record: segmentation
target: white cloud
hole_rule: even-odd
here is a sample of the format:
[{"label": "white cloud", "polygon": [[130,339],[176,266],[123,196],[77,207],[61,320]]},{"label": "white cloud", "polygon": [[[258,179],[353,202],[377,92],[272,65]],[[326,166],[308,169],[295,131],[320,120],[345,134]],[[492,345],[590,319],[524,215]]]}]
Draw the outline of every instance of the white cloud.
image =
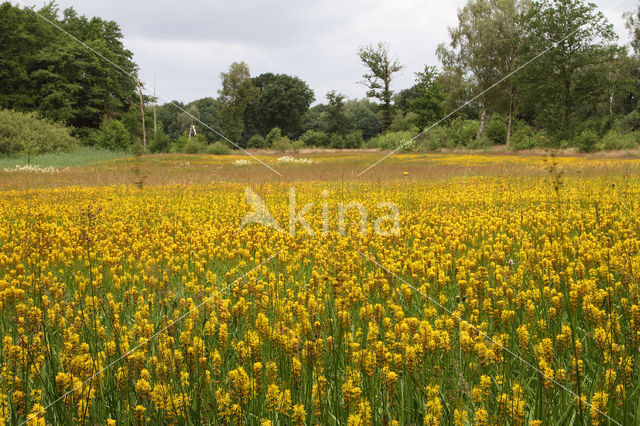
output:
[{"label": "white cloud", "polygon": [[[141,70],[141,77],[150,89],[156,74],[158,91],[172,99],[188,101],[207,96],[215,97],[220,84],[219,74],[235,61],[246,61],[254,76],[263,72],[285,73],[295,75],[306,81],[315,92],[317,101],[324,101],[325,92],[336,89],[350,97],[363,97],[366,89],[358,83],[364,70],[355,53],[359,46],[385,40],[405,67],[394,83],[396,90],[412,85],[414,72],[421,70],[425,64],[438,65],[435,50],[439,44],[448,40],[448,27],[457,23],[457,8],[464,5],[465,0],[440,1],[432,0],[337,0],[316,1],[286,0],[263,1],[259,0],[232,1],[222,0],[158,0],[154,2],[139,0],[57,0],[61,8],[72,6],[82,14],[114,20],[119,23],[125,36],[125,46],[134,52],[134,58]],[[621,16],[623,12],[637,6],[633,0],[624,0],[612,10],[607,10],[616,0],[596,2],[605,12],[624,43],[628,38]],[[44,0],[38,0],[37,6],[41,6]]]}]

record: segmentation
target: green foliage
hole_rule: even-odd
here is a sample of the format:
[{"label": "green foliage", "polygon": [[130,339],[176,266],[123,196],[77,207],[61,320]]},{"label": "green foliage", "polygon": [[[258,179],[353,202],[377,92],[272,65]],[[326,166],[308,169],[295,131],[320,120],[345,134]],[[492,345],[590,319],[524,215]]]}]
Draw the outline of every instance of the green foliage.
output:
[{"label": "green foliage", "polygon": [[502,144],[506,143],[507,131],[507,123],[504,117],[494,113],[488,122],[484,132],[484,135],[488,137],[492,142],[492,144]]},{"label": "green foliage", "polygon": [[270,130],[265,139],[267,147],[272,148],[273,148],[274,144],[281,140],[282,138],[282,134],[280,128],[276,127],[275,127]]},{"label": "green foliage", "polygon": [[63,125],[40,118],[33,113],[25,113],[8,110],[0,110],[0,154],[9,155],[23,155],[29,164],[35,155],[51,152],[68,151],[77,146],[78,142],[70,133],[70,129]]},{"label": "green foliage", "polygon": [[278,139],[271,145],[272,149],[278,152],[285,152],[293,149],[293,147],[290,140],[287,136],[283,136]]},{"label": "green foliage", "polygon": [[207,140],[202,134],[194,135],[190,138],[187,132],[185,132],[171,145],[170,150],[172,152],[178,152],[193,153],[204,152],[207,145]]},{"label": "green foliage", "polygon": [[252,100],[258,95],[259,91],[252,83],[249,68],[247,64],[243,62],[239,63],[235,62],[230,65],[228,73],[221,73],[222,83],[222,88],[219,92],[219,96],[218,100],[219,106],[218,111],[222,124],[222,130],[226,137],[233,141],[238,141],[244,129],[244,125],[243,116],[248,104]]},{"label": "green foliage", "polygon": [[265,139],[265,138],[260,135],[255,135],[251,136],[247,142],[247,147],[250,148],[266,148],[267,146]]},{"label": "green foliage", "polygon": [[377,113],[377,105],[366,99],[360,100],[350,100],[345,103],[345,114],[350,122],[350,128],[362,131],[363,137],[365,139],[369,139],[380,133],[382,129],[382,126]]},{"label": "green foliage", "polygon": [[113,150],[127,150],[132,143],[132,139],[130,134],[122,122],[118,120],[107,120],[100,125],[100,129],[94,133],[93,139],[96,145],[103,148]]},{"label": "green foliage", "polygon": [[407,111],[415,115],[407,119],[421,130],[433,124],[443,116],[443,107],[442,102],[444,98],[444,94],[441,86],[437,79],[438,75],[435,67],[431,66],[425,66],[424,71],[416,73],[415,95],[411,97],[407,100]]},{"label": "green foliage", "polygon": [[640,130],[640,112],[634,111],[629,114],[623,117],[620,121],[618,127],[621,132],[630,132]]},{"label": "green foliage", "polygon": [[468,148],[472,150],[485,150],[491,148],[494,144],[493,140],[491,139],[486,135],[482,135],[480,138],[476,138],[467,145],[467,149]]},{"label": "green foliage", "polygon": [[597,133],[593,130],[587,129],[580,133],[580,135],[575,138],[575,146],[582,152],[592,152],[596,150],[596,146],[599,141],[599,137]]},{"label": "green foliage", "polygon": [[[45,153],[36,155],[31,159],[31,163],[43,167],[75,167],[87,165],[124,158],[130,155],[128,152],[120,151],[113,151],[105,149],[85,146],[80,146],[67,152],[62,151]],[[0,169],[27,165],[27,159],[18,157],[8,157],[0,156]]]},{"label": "green foliage", "polygon": [[[98,128],[104,117],[111,117],[128,109],[130,103],[127,99],[136,99],[135,82],[105,60],[92,53],[28,9],[4,2],[0,6],[0,107],[24,111],[35,111],[44,117],[73,127],[77,133],[86,134],[85,130]],[[136,67],[132,60],[132,53],[123,47],[121,30],[117,23],[96,17],[91,19],[78,15],[73,8],[65,9],[63,16],[59,16],[57,6],[53,2],[36,11],[42,16],[95,50],[128,73],[135,73]]]},{"label": "green foliage", "polygon": [[388,132],[380,135],[372,139],[372,144],[383,150],[392,150],[401,147],[401,151],[409,151],[414,147],[413,144],[408,142],[410,140],[416,136],[418,132],[416,128],[412,130],[397,132]]},{"label": "green foliage", "polygon": [[460,118],[456,118],[448,125],[448,132],[454,146],[460,147],[467,146],[476,139],[476,138],[480,124],[477,120],[467,120]]},{"label": "green foliage", "polygon": [[302,140],[298,139],[299,140],[296,140],[291,143],[292,149],[294,153],[297,153],[306,146],[304,142]]},{"label": "green foliage", "polygon": [[194,154],[201,153],[205,151],[205,146],[201,139],[196,137],[193,137],[184,144],[182,152],[189,154]]},{"label": "green foliage", "polygon": [[361,131],[356,130],[347,134],[344,138],[344,143],[343,148],[354,149],[361,148],[364,143],[364,139],[363,139]]},{"label": "green foliage", "polygon": [[549,148],[551,145],[551,141],[544,131],[536,132],[528,125],[521,125],[513,134],[508,148],[515,150],[523,150],[537,148]]},{"label": "green foliage", "polygon": [[274,127],[280,128],[285,135],[295,135],[299,134],[302,118],[315,98],[313,92],[304,81],[296,77],[283,74],[276,74],[266,73],[252,79],[253,85],[259,89],[259,94],[248,105],[244,115],[246,128],[250,134],[264,134]]},{"label": "green foliage", "polygon": [[329,138],[329,148],[337,149],[341,149],[344,148],[345,142],[345,138],[343,135],[337,134],[331,134]]},{"label": "green foliage", "polygon": [[368,88],[367,96],[371,98],[376,98],[382,102],[382,126],[383,130],[387,130],[392,122],[392,110],[391,101],[393,96],[393,92],[390,87],[394,74],[398,72],[403,68],[396,58],[392,57],[388,47],[385,43],[380,42],[376,45],[372,45],[361,47],[358,51],[358,55],[361,61],[367,68],[368,72],[363,75],[363,82]]},{"label": "green foliage", "polygon": [[415,124],[412,123],[417,120],[417,113],[409,112],[404,116],[399,110],[395,115],[391,124],[388,129],[388,130],[392,132],[407,131],[416,128]]},{"label": "green foliage", "polygon": [[300,136],[299,140],[303,142],[307,146],[321,147],[325,147],[329,146],[330,140],[329,136],[325,133],[320,131],[308,130],[304,134]]},{"label": "green foliage", "polygon": [[624,150],[637,148],[640,141],[640,131],[638,131],[623,133],[615,129],[612,129],[604,135],[604,136],[596,146],[596,150]]},{"label": "green foliage", "polygon": [[418,151],[436,151],[445,148],[452,149],[455,147],[453,142],[449,135],[449,132],[447,128],[443,126],[436,126],[431,128],[416,139],[416,145],[415,149]]},{"label": "green foliage", "polygon": [[[523,106],[522,113],[535,117],[536,123],[560,138],[570,139],[578,132],[577,125],[582,119],[579,111],[590,108],[595,102],[608,100],[611,93],[612,83],[607,76],[613,75],[616,49],[610,45],[615,38],[613,28],[594,3],[590,3],[580,0],[540,0],[533,2],[530,10],[523,20],[525,30],[528,35],[523,44],[523,60],[536,59],[518,75],[520,102]],[[556,46],[558,40],[562,40],[561,46]],[[538,57],[543,50],[547,53]]]},{"label": "green foliage", "polygon": [[326,96],[328,101],[328,105],[326,109],[326,114],[325,118],[327,131],[332,134],[334,133],[342,135],[345,135],[349,127],[349,121],[345,114],[345,107],[344,100],[345,96],[335,91],[329,91]]},{"label": "green foliage", "polygon": [[212,144],[206,147],[206,152],[210,154],[217,155],[227,155],[231,153],[231,150],[228,144],[222,141],[217,141]]},{"label": "green foliage", "polygon": [[168,135],[163,130],[162,126],[159,126],[155,135],[152,133],[150,134],[149,143],[149,151],[152,153],[168,152],[170,145],[170,140]]}]

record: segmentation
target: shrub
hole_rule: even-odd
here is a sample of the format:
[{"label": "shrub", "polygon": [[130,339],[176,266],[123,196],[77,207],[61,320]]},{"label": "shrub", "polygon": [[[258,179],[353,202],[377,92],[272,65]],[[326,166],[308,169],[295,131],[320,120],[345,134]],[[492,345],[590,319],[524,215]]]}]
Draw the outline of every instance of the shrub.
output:
[{"label": "shrub", "polygon": [[270,148],[274,148],[274,143],[278,142],[282,137],[281,131],[279,128],[275,127],[267,134],[265,138],[266,146]]},{"label": "shrub", "polygon": [[256,135],[251,136],[247,142],[247,147],[250,148],[267,148],[265,139],[260,135],[256,134]]},{"label": "shrub", "polygon": [[[285,137],[281,137],[276,141],[271,144],[273,150],[280,152],[284,152],[292,149],[292,146],[291,142],[287,136],[283,136]],[[279,128],[278,131],[279,133]]]},{"label": "shrub", "polygon": [[33,113],[25,113],[8,110],[0,110],[0,153],[8,155],[22,155],[26,157],[29,164],[34,156],[42,153],[51,152],[68,151],[77,146],[78,142],[70,133],[70,129],[62,125],[40,118]]},{"label": "shrub", "polygon": [[633,111],[621,119],[619,123],[618,122],[618,127],[620,131],[625,133],[640,130],[640,112],[636,111]]},{"label": "shrub", "polygon": [[299,140],[303,142],[306,146],[323,147],[328,147],[330,140],[329,136],[325,133],[320,131],[308,130],[304,134],[300,136]]},{"label": "shrub", "polygon": [[483,135],[479,138],[475,139],[467,145],[468,148],[472,150],[485,150],[490,148],[494,145],[494,141],[491,139],[486,135]]},{"label": "shrub", "polygon": [[344,148],[345,143],[345,139],[342,135],[333,133],[329,138],[329,147],[335,149],[340,149]]},{"label": "shrub", "polygon": [[202,134],[195,135],[189,138],[187,131],[180,136],[170,148],[170,152],[194,153],[203,152],[207,144],[206,139]]},{"label": "shrub", "polygon": [[299,152],[299,150],[305,147],[305,143],[301,140],[299,139],[291,143],[292,147],[292,149],[295,153]]},{"label": "shrub", "polygon": [[466,146],[475,140],[480,124],[477,120],[465,120],[457,118],[452,121],[448,127],[449,138],[451,138],[453,143],[456,147]]},{"label": "shrub", "polygon": [[622,133],[616,129],[612,129],[603,136],[602,140],[597,145],[597,150],[614,150],[635,149],[640,141],[640,131],[626,133]]},{"label": "shrub", "polygon": [[412,112],[408,112],[404,117],[399,111],[394,117],[392,122],[389,127],[389,131],[394,132],[408,131],[413,129],[415,126],[413,123],[417,121],[418,115]]},{"label": "shrub", "polygon": [[442,148],[452,148],[452,142],[448,135],[448,132],[446,128],[441,126],[437,126],[428,130],[416,140],[416,150],[421,151],[436,151]]},{"label": "shrub", "polygon": [[153,153],[168,152],[170,144],[170,140],[168,135],[167,135],[162,128],[158,128],[156,134],[152,136],[149,142],[149,151]]},{"label": "shrub", "polygon": [[207,145],[206,151],[207,153],[215,155],[226,155],[230,154],[231,150],[227,143],[221,141],[217,141],[212,144],[208,146]]},{"label": "shrub", "polygon": [[101,147],[112,150],[121,151],[127,150],[132,143],[132,139],[130,134],[122,122],[118,120],[109,120],[102,123],[99,130],[96,133],[94,137],[96,144]]},{"label": "shrub", "polygon": [[357,130],[349,133],[344,137],[344,148],[353,149],[361,148],[364,143],[364,139],[363,139],[361,131]]},{"label": "shrub", "polygon": [[521,150],[537,148],[546,148],[551,146],[551,140],[544,131],[535,132],[529,125],[521,125],[512,135],[509,147],[514,150]]},{"label": "shrub", "polygon": [[583,131],[575,138],[574,143],[577,148],[582,152],[592,152],[596,150],[599,139],[598,134],[594,130],[588,129]]},{"label": "shrub", "polygon": [[415,137],[418,133],[417,129],[414,128],[413,130],[400,132],[388,132],[373,138],[375,145],[383,150],[396,149],[400,147],[402,151],[407,151],[412,149],[415,145],[415,141],[408,143],[408,141]]},{"label": "shrub", "polygon": [[205,148],[205,146],[199,138],[192,137],[191,140],[187,141],[184,145],[183,148],[183,152],[189,154],[195,154],[199,153],[204,152]]},{"label": "shrub", "polygon": [[502,144],[506,143],[506,139],[508,128],[505,118],[497,114],[494,114],[489,121],[483,134],[495,144]]}]

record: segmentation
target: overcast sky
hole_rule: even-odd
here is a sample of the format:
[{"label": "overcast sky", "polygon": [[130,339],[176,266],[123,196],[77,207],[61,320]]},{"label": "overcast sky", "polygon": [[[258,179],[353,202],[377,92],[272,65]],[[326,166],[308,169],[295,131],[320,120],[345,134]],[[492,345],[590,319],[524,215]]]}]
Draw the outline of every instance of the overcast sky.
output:
[{"label": "overcast sky", "polygon": [[[134,53],[134,61],[139,65],[141,77],[148,88],[152,87],[155,72],[158,92],[167,98],[188,102],[206,96],[216,97],[220,84],[220,75],[233,61],[246,61],[254,77],[262,72],[284,73],[300,77],[315,91],[316,101],[324,102],[326,92],[335,89],[352,98],[365,97],[365,87],[358,84],[364,71],[356,54],[359,46],[380,41],[386,41],[405,68],[393,84],[395,90],[412,86],[414,72],[421,70],[426,64],[439,66],[435,51],[439,43],[448,41],[447,28],[457,23],[457,9],[463,6],[466,0],[337,0],[315,1],[291,0],[154,0],[57,0],[62,9],[72,6],[82,14],[114,20],[123,28],[125,46]],[[623,44],[629,40],[622,18],[622,13],[637,7],[637,0],[597,0],[597,4],[613,24]],[[15,3],[43,6],[44,0],[23,0]]]}]

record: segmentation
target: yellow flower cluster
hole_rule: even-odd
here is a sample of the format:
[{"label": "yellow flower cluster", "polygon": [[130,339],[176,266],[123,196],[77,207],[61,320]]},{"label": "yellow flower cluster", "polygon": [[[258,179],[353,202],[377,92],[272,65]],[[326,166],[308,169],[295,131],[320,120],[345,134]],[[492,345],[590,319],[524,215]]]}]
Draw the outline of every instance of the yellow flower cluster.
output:
[{"label": "yellow flower cluster", "polygon": [[[0,423],[109,424],[257,423],[268,424],[507,424],[579,422],[607,423],[610,417],[632,425],[640,416],[638,363],[640,354],[640,183],[638,176],[614,177],[605,173],[589,177],[566,176],[557,192],[548,181],[526,176],[447,178],[438,181],[340,182],[297,182],[297,211],[309,201],[319,208],[304,214],[315,235],[300,230],[294,235],[257,225],[241,226],[248,209],[240,184],[181,185],[138,188],[119,186],[0,192]],[[271,184],[255,188],[285,230],[290,208],[287,184]],[[382,235],[373,229],[380,202],[395,202],[401,215],[400,232]],[[359,211],[348,209],[345,233],[338,232],[338,205],[359,201],[371,214],[361,233]],[[579,160],[565,161],[567,167],[581,168]],[[324,222],[322,204],[326,202],[329,220]]]}]

